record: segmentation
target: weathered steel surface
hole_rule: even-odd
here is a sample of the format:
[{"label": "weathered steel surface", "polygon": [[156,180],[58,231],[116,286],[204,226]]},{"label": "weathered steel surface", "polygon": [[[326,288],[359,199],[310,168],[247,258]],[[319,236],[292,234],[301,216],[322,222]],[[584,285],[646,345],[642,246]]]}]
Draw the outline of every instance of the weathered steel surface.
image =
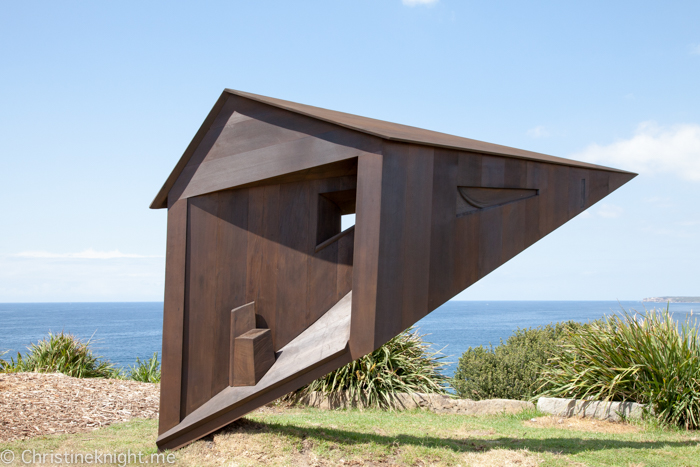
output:
[{"label": "weathered steel surface", "polygon": [[[158,444],[162,448],[176,448],[210,433],[262,405],[372,351],[499,266],[636,176],[631,173],[226,89],[154,201],[152,208],[169,208],[161,409]],[[250,386],[238,386],[235,339],[248,330],[238,330],[234,309],[248,304],[255,313],[255,329],[267,329],[276,359],[268,371],[248,381]],[[356,227],[340,232],[340,216],[355,212]]]}]

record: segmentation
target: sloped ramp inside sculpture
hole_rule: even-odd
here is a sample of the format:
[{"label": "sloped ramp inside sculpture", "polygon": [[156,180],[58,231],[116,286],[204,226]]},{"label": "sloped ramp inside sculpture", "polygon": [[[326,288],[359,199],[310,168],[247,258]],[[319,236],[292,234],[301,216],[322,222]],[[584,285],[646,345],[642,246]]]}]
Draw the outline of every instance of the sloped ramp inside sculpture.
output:
[{"label": "sloped ramp inside sculpture", "polygon": [[[275,363],[255,386],[228,387],[183,419],[178,425],[159,436],[157,442],[160,449],[174,449],[216,430],[239,418],[255,408],[278,398],[351,361],[347,344],[350,334],[352,292],[350,292],[337,303],[312,325],[277,353]],[[255,405],[250,407],[251,402]]]}]

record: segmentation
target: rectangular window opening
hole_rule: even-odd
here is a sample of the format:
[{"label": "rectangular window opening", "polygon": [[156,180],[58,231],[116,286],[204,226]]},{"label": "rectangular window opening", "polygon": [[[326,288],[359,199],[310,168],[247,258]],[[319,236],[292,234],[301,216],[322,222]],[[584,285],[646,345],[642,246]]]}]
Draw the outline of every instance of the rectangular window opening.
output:
[{"label": "rectangular window opening", "polygon": [[341,215],[341,232],[346,230],[351,227],[355,226],[355,222],[356,214],[351,214]]},{"label": "rectangular window opening", "polygon": [[355,226],[356,189],[338,191],[319,194],[317,230],[317,236],[316,240],[317,248],[323,245],[324,247],[337,240]]}]

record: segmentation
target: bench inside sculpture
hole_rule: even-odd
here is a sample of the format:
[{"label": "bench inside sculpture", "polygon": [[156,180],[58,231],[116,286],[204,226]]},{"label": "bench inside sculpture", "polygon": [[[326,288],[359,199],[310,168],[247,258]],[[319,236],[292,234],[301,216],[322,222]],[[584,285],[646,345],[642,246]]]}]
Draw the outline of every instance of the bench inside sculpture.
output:
[{"label": "bench inside sculpture", "polygon": [[272,336],[269,329],[256,328],[255,307],[254,302],[232,310],[231,315],[231,351],[229,379],[231,386],[255,386],[275,362],[275,355],[272,343]]},{"label": "bench inside sculpture", "polygon": [[269,329],[253,329],[243,334],[235,339],[235,345],[236,353],[234,363],[235,369],[232,386],[254,386],[270,368],[273,364],[275,360],[273,351],[271,334]]},{"label": "bench inside sculpture", "polygon": [[[168,225],[160,413],[158,445],[161,449],[177,448],[202,437],[248,413],[376,349],[463,290],[633,178],[633,173],[227,89],[217,102],[150,207],[168,209]],[[342,231],[341,216],[355,213],[355,226]]]}]

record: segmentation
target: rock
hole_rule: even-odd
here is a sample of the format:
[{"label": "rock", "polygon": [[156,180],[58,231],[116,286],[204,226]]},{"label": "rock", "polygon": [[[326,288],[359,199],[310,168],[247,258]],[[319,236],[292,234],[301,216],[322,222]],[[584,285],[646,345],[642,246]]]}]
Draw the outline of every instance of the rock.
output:
[{"label": "rock", "polygon": [[406,409],[414,409],[429,406],[430,404],[428,399],[429,395],[425,394],[412,394],[402,393],[397,395],[398,402],[401,408]]},{"label": "rock", "polygon": [[474,402],[471,403],[475,405],[472,414],[477,415],[489,415],[505,413],[518,413],[526,409],[533,409],[535,408],[534,404],[528,401],[501,399],[491,399]]},{"label": "rock", "polygon": [[331,397],[327,397],[321,392],[311,392],[297,401],[300,404],[325,410],[345,409],[360,406],[359,401],[355,398],[351,400],[348,393],[346,392],[340,395]]},{"label": "rock", "polygon": [[632,402],[608,402],[553,398],[541,397],[537,403],[537,409],[542,412],[557,416],[568,417],[575,416],[593,418],[611,421],[620,421],[624,419],[638,419],[642,418],[645,406]]}]

